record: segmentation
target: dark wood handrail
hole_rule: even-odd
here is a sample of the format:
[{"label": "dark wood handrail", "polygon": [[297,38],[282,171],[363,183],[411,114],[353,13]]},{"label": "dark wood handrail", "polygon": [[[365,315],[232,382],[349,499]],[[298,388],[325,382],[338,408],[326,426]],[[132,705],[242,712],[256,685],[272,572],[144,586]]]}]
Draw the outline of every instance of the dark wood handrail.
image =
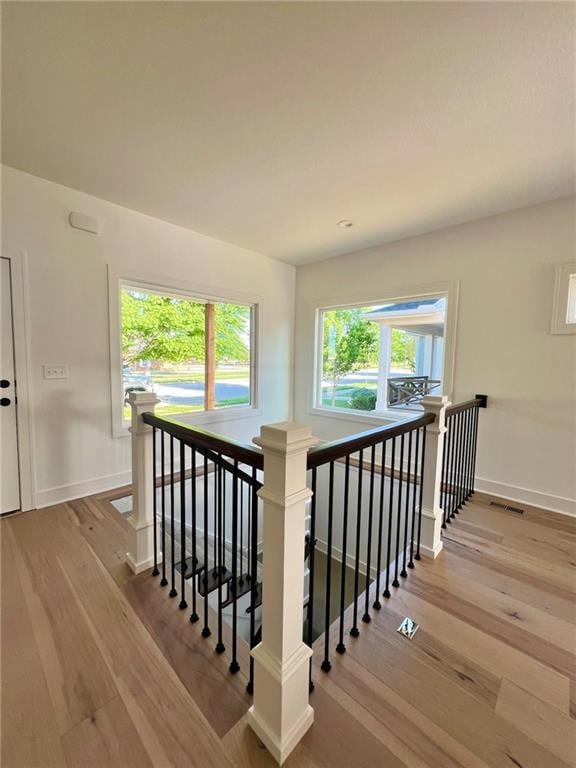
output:
[{"label": "dark wood handrail", "polygon": [[205,430],[197,426],[171,419],[161,418],[149,412],[143,414],[142,418],[145,423],[160,429],[184,442],[185,444],[214,452],[261,470],[263,469],[263,453],[257,448],[232,440],[228,437]]},{"label": "dark wood handrail", "polygon": [[308,453],[307,468],[311,469],[332,461],[337,460],[350,454],[364,449],[427,425],[433,423],[436,417],[434,413],[426,413],[421,416],[410,420],[398,422],[385,426],[381,426],[350,436],[342,438],[311,448]]},{"label": "dark wood handrail", "polygon": [[240,467],[233,464],[226,458],[217,452],[200,446],[196,443],[192,443],[188,440],[183,440],[184,444],[194,448],[200,455],[204,456],[214,464],[229,472],[230,475],[244,481],[245,483],[258,489],[262,487],[262,483],[256,479],[252,478],[249,474],[243,471]]},{"label": "dark wood handrail", "polygon": [[446,417],[452,416],[460,412],[476,407],[485,408],[487,403],[487,396],[483,395],[477,395],[476,397],[470,400],[451,405],[446,408]]}]

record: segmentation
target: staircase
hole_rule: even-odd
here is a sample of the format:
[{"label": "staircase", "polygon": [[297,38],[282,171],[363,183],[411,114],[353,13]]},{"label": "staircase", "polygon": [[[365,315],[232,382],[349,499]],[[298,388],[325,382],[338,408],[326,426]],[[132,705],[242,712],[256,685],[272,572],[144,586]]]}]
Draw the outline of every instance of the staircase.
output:
[{"label": "staircase", "polygon": [[422,556],[437,557],[442,548],[441,529],[452,523],[474,491],[474,482],[479,408],[487,406],[482,395],[453,407],[445,397],[426,397],[422,416],[319,445],[308,428],[289,423],[264,426],[254,448],[172,419],[154,416],[155,395],[135,392],[129,396],[132,409],[133,511],[129,521],[133,533],[127,561],[135,573],[149,569],[170,600],[178,597],[180,610],[190,609],[190,624],[198,624],[203,638],[213,638],[215,652],[230,656],[229,671],[236,675],[249,652],[246,689],[253,699],[248,722],[277,761],[281,764],[314,721],[309,699],[313,689],[311,653],[322,653],[321,671],[331,672],[334,653],[345,654],[349,642],[359,642],[363,626],[390,600]]}]

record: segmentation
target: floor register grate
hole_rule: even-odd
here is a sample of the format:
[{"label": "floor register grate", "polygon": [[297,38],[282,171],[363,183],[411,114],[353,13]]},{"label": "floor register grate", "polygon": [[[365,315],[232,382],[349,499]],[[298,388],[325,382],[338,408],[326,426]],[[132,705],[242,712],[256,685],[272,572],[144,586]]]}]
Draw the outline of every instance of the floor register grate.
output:
[{"label": "floor register grate", "polygon": [[408,639],[412,640],[418,629],[419,625],[414,622],[410,617],[406,617],[402,622],[397,631],[402,635]]}]

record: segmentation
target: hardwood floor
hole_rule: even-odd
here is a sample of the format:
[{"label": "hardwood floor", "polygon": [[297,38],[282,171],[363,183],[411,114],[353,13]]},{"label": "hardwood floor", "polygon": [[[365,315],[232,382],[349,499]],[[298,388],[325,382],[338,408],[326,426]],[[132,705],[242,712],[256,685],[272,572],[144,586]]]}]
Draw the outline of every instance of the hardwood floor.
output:
[{"label": "hardwood floor", "polygon": [[[423,560],[368,625],[362,625],[359,639],[347,638],[347,654],[335,658],[329,676],[317,669],[321,654],[315,653],[315,724],[285,765],[289,768],[456,768],[552,768],[576,765],[575,608],[576,521],[531,509],[523,515],[493,509],[478,497],[446,532],[443,554],[434,562]],[[93,497],[2,520],[2,768],[80,768],[192,766],[271,768],[275,764],[245,723],[249,700],[242,675],[230,676],[226,657],[216,655],[199,632],[147,575],[132,577],[124,563],[125,524],[104,497]],[[411,643],[395,631],[407,614],[421,625]]]}]

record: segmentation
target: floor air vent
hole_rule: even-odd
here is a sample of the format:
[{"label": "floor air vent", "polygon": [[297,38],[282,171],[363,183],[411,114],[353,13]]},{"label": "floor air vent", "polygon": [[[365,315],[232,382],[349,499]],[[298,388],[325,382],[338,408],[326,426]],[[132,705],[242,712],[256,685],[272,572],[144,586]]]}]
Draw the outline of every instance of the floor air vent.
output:
[{"label": "floor air vent", "polygon": [[519,514],[524,514],[524,509],[504,504],[499,502],[491,501],[490,506],[496,507],[501,509]]},{"label": "floor air vent", "polygon": [[398,632],[405,637],[410,640],[412,640],[418,629],[419,625],[410,618],[406,617],[398,628],[397,632]]}]

